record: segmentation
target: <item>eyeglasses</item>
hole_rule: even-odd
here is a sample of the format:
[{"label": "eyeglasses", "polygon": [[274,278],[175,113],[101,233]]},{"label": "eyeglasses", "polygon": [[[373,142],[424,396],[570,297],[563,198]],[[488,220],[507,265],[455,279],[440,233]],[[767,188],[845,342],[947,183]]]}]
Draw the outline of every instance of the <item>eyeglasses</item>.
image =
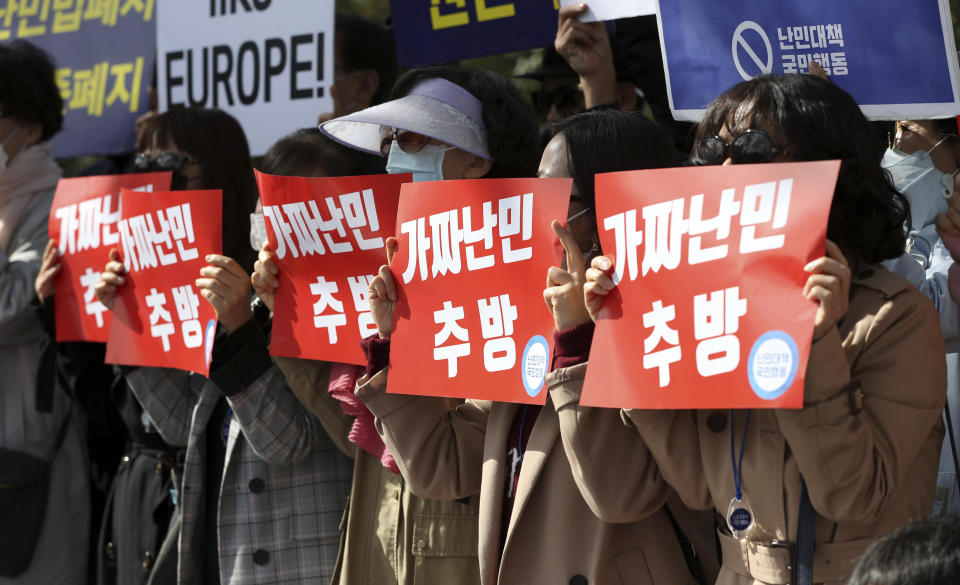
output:
[{"label": "eyeglasses", "polygon": [[730,143],[726,143],[718,136],[711,136],[701,140],[697,148],[697,164],[712,165],[720,164],[729,157],[735,164],[763,163],[770,162],[774,156],[781,153],[789,154],[786,148],[775,144],[764,130],[748,129],[739,135]]},{"label": "eyeglasses", "polygon": [[151,157],[145,153],[137,154],[133,162],[134,170],[138,172],[157,171],[168,171],[179,172],[185,164],[199,162],[195,159],[179,153],[167,152],[160,154],[155,157]]},{"label": "eyeglasses", "polygon": [[380,154],[385,157],[388,156],[392,142],[396,141],[401,150],[409,154],[414,154],[421,151],[429,141],[430,137],[411,131],[381,127],[380,133],[381,137]]}]

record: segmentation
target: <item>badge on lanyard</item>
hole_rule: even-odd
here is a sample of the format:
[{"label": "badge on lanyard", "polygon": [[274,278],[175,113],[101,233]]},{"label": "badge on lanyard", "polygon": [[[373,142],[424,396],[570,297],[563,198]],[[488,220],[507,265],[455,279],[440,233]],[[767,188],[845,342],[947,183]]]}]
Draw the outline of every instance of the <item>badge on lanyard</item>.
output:
[{"label": "badge on lanyard", "polygon": [[745,426],[741,441],[739,456],[735,453],[734,444],[734,411],[730,410],[730,447],[735,489],[735,496],[731,499],[726,516],[727,525],[733,537],[742,540],[746,539],[754,524],[754,515],[749,502],[742,491],[742,461],[747,433],[749,426],[751,411],[747,411]]}]

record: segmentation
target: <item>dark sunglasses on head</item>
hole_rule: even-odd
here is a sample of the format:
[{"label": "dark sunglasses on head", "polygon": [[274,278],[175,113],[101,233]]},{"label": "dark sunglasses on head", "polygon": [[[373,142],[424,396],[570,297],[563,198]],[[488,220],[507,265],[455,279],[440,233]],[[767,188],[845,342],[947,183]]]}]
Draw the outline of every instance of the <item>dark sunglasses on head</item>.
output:
[{"label": "dark sunglasses on head", "polygon": [[697,164],[712,165],[720,164],[729,157],[735,164],[765,163],[770,162],[774,156],[780,153],[789,154],[785,148],[775,144],[764,130],[748,129],[736,137],[729,143],[724,142],[719,136],[711,136],[701,140],[697,147]]},{"label": "dark sunglasses on head", "polygon": [[192,158],[178,153],[167,152],[159,154],[155,157],[151,157],[145,153],[137,154],[134,159],[133,164],[134,170],[138,172],[159,171],[168,171],[179,172],[185,164],[199,162]]},{"label": "dark sunglasses on head", "polygon": [[409,154],[414,154],[421,151],[429,141],[429,137],[415,132],[399,129],[392,129],[382,126],[380,132],[381,136],[380,153],[384,157],[388,156],[392,142],[396,141],[401,150]]}]

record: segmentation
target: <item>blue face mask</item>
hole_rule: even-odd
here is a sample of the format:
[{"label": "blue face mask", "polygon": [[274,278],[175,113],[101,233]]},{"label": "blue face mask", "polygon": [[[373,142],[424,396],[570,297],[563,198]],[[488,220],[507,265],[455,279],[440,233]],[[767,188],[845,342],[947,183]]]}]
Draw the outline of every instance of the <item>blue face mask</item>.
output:
[{"label": "blue face mask", "polygon": [[450,146],[444,146],[427,144],[417,153],[405,153],[395,140],[391,145],[387,159],[386,170],[388,174],[412,173],[414,182],[432,181],[443,180],[443,163],[446,152],[456,147]]}]

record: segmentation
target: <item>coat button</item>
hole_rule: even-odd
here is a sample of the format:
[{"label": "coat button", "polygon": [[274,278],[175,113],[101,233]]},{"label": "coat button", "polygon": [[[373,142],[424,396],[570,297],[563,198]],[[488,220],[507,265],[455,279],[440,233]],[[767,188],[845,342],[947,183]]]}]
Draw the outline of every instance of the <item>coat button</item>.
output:
[{"label": "coat button", "polygon": [[107,558],[112,561],[116,560],[116,551],[114,543],[112,541],[106,543],[104,552]]},{"label": "coat button", "polygon": [[254,478],[249,481],[248,486],[251,493],[258,494],[262,493],[265,489],[265,482],[260,478]]},{"label": "coat button", "polygon": [[122,463],[125,464],[129,464],[131,460],[130,456],[128,455],[124,455],[122,458]]},{"label": "coat button", "polygon": [[578,574],[571,577],[569,581],[569,585],[589,585],[588,579],[582,575]]},{"label": "coat button", "polygon": [[266,565],[269,561],[269,553],[262,549],[257,549],[253,554],[253,562],[258,565]]},{"label": "coat button", "polygon": [[720,412],[712,412],[707,418],[706,424],[711,431],[717,433],[723,432],[726,428],[727,424],[727,415]]},{"label": "coat button", "polygon": [[141,564],[143,569],[150,569],[154,564],[154,559],[153,554],[149,551],[145,551]]}]

